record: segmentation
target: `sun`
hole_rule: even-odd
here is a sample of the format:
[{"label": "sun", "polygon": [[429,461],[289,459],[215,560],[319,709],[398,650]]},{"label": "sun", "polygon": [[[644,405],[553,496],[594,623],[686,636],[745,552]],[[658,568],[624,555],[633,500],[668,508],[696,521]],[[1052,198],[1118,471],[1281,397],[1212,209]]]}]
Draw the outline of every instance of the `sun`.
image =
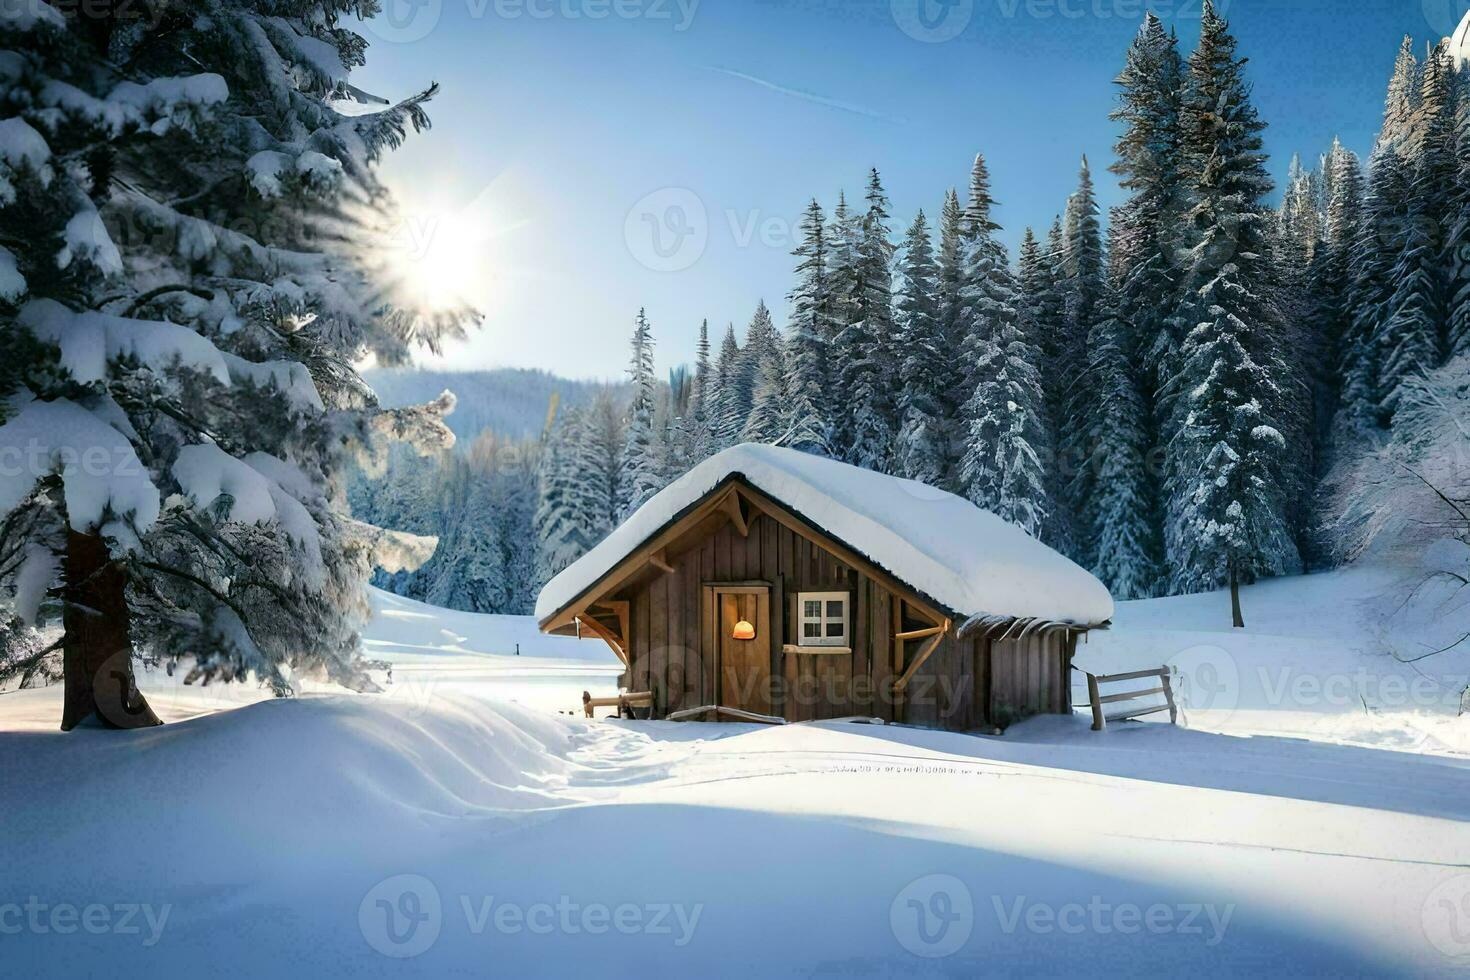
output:
[{"label": "sun", "polygon": [[482,306],[488,299],[488,286],[494,276],[495,265],[491,247],[492,230],[474,210],[444,209],[410,211],[404,215],[402,232],[399,238],[400,253],[396,260],[403,288],[410,301],[430,311]]}]

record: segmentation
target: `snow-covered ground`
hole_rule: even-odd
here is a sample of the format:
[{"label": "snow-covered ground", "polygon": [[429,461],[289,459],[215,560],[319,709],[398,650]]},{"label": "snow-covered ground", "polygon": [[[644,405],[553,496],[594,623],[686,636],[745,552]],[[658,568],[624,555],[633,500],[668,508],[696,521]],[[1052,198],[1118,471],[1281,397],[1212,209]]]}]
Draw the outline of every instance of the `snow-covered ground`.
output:
[{"label": "snow-covered ground", "polygon": [[[1421,569],[1364,567],[1261,583],[1242,590],[1246,630],[1232,629],[1228,595],[1217,593],[1119,604],[1112,631],[1092,634],[1075,661],[1080,668],[1101,674],[1169,664],[1176,670],[1184,724],[1193,729],[1245,734],[1274,734],[1318,740],[1470,757],[1470,641],[1436,655],[1470,630],[1470,615]],[[1074,704],[1087,701],[1080,670],[1074,685]]]},{"label": "snow-covered ground", "polygon": [[[1187,708],[1190,725],[1212,718],[1231,733],[1124,724],[1094,735],[1083,717],[1034,719],[997,738],[840,723],[767,727],[596,721],[567,717],[584,689],[607,690],[618,670],[600,643],[539,638],[527,619],[464,616],[381,595],[370,648],[395,663],[393,693],[383,696],[325,695],[250,704],[259,692],[206,693],[145,679],[151,700],[174,724],[140,733],[55,732],[59,691],[0,694],[0,808],[0,950],[7,975],[474,976],[781,976],[1166,975],[1459,975],[1470,969],[1470,761],[1439,741],[1417,744],[1438,754],[1328,741],[1386,739],[1386,728],[1295,730],[1347,712],[1269,711],[1242,685],[1229,717]],[[1109,642],[1152,656],[1189,632],[1226,651],[1245,677],[1276,651],[1306,672],[1381,668],[1369,645],[1349,647],[1346,619],[1383,591],[1363,571],[1247,589],[1248,636],[1213,630],[1229,613],[1220,596],[1123,605]]]}]

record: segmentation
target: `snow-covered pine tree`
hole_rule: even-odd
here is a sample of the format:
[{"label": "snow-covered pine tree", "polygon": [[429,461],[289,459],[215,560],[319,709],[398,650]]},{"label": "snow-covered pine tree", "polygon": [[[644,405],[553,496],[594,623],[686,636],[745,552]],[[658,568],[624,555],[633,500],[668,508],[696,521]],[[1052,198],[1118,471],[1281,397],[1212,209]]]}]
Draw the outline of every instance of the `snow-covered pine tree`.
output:
[{"label": "snow-covered pine tree", "polygon": [[1290,571],[1300,564],[1287,515],[1287,446],[1279,413],[1288,402],[1282,387],[1293,382],[1279,355],[1283,327],[1272,277],[1267,209],[1263,202],[1271,187],[1262,152],[1262,123],[1255,112],[1234,37],[1210,0],[1204,0],[1201,41],[1188,63],[1189,83],[1184,102],[1184,159],[1195,202],[1187,221],[1192,235],[1180,318],[1192,325],[1182,342],[1168,392],[1172,409],[1165,443],[1168,454],[1168,513],[1166,541],[1173,586],[1184,592],[1231,586],[1235,625],[1243,625],[1237,590],[1239,582]]},{"label": "snow-covered pine tree", "polygon": [[839,449],[845,462],[885,473],[892,470],[895,446],[895,409],[892,396],[894,346],[891,268],[895,249],[888,224],[888,200],[876,168],[870,171],[866,198],[867,210],[862,220],[855,250],[855,292],[849,319],[833,344],[838,386],[847,416],[846,439]]},{"label": "snow-covered pine tree", "polygon": [[534,523],[536,547],[536,575],[539,582],[546,582],[583,555],[592,543],[584,517],[580,512],[582,474],[578,467],[577,445],[584,425],[580,409],[566,408],[548,427],[544,435],[538,470],[538,497]]},{"label": "snow-covered pine tree", "polygon": [[1049,508],[1045,487],[1050,454],[1045,444],[1044,401],[1037,367],[1040,355],[1035,345],[1021,333],[1017,308],[1019,293],[1004,247],[997,238],[988,173],[983,156],[977,155],[972,172],[971,195],[965,214],[966,260],[960,320],[966,334],[964,358],[970,369],[969,398],[963,409],[965,448],[959,471],[967,497],[973,502],[1035,535],[1044,524]]},{"label": "snow-covered pine tree", "polygon": [[1340,406],[1343,383],[1343,349],[1350,332],[1351,255],[1361,230],[1364,188],[1362,170],[1357,156],[1335,139],[1324,161],[1325,214],[1323,221],[1321,246],[1314,257],[1308,277],[1311,297],[1311,319],[1320,350],[1319,366],[1315,373],[1319,474],[1331,465],[1332,424]]},{"label": "snow-covered pine tree", "polygon": [[622,488],[627,427],[626,408],[610,389],[599,392],[585,411],[574,442],[579,479],[577,489],[577,512],[592,545],[600,541],[620,522],[625,498]]},{"label": "snow-covered pine tree", "polygon": [[1409,183],[1401,249],[1390,276],[1394,291],[1389,295],[1374,343],[1380,357],[1379,404],[1381,419],[1387,423],[1397,409],[1405,385],[1410,379],[1422,377],[1442,363],[1442,347],[1449,293],[1445,251],[1450,239],[1444,217],[1447,202],[1455,195],[1457,175],[1452,65],[1443,47],[1431,50],[1422,67],[1420,96],[1412,114],[1414,138],[1403,148]]},{"label": "snow-covered pine tree", "polygon": [[773,357],[779,354],[779,336],[768,308],[762,298],[758,304],[746,331],[745,341],[740,350],[739,375],[740,425],[737,431],[737,441],[742,441],[746,425],[755,407],[757,393],[765,367]]},{"label": "snow-covered pine tree", "polygon": [[940,321],[939,276],[926,217],[921,209],[910,226],[903,241],[896,318],[897,349],[902,359],[898,393],[899,428],[896,467],[897,474],[938,487],[944,486],[948,473],[949,460],[946,409],[947,390],[954,359],[947,348]]},{"label": "snow-covered pine tree", "polygon": [[1343,450],[1363,445],[1373,439],[1380,429],[1380,378],[1382,354],[1377,344],[1394,289],[1392,274],[1405,243],[1409,209],[1410,175],[1394,143],[1380,142],[1369,162],[1368,186],[1362,230],[1350,252],[1349,320],[1341,355],[1342,396],[1335,440]]},{"label": "snow-covered pine tree", "polygon": [[1168,373],[1164,366],[1178,343],[1170,321],[1178,290],[1177,235],[1187,196],[1181,186],[1181,103],[1183,84],[1183,64],[1176,37],[1150,12],[1128,50],[1124,68],[1117,78],[1119,104],[1111,118],[1125,127],[1114,148],[1116,159],[1111,169],[1130,196],[1120,213],[1123,223],[1112,231],[1112,255],[1117,283],[1117,313],[1131,336],[1124,339],[1129,358],[1137,358],[1143,370],[1144,409],[1151,426],[1159,414],[1154,399]]},{"label": "snow-covered pine tree", "polygon": [[641,308],[635,322],[628,373],[632,390],[627,416],[619,480],[619,520],[626,520],[663,487],[662,467],[654,432],[655,400],[657,396],[653,357],[654,342],[645,310]]},{"label": "snow-covered pine tree", "polygon": [[825,218],[819,203],[813,198],[806,210],[799,228],[800,242],[792,254],[798,258],[795,285],[788,298],[791,314],[786,346],[789,372],[783,430],[788,433],[787,445],[791,448],[823,456],[831,455],[831,426],[828,414],[831,398],[828,364],[828,339],[834,336],[832,299],[827,281],[827,258]]},{"label": "snow-covered pine tree", "polygon": [[409,592],[432,605],[474,612],[507,612],[506,575],[491,484],[478,469],[456,458],[441,477],[445,481],[440,500],[445,528],[435,557],[415,575],[423,582]]},{"label": "snow-covered pine tree", "polygon": [[963,227],[963,210],[956,191],[951,187],[946,191],[940,216],[936,257],[938,285],[937,312],[941,337],[949,366],[944,387],[942,405],[945,430],[945,474],[941,487],[953,491],[959,489],[958,468],[964,440],[959,421],[967,398],[966,385],[968,370],[961,357],[964,343],[963,330],[959,320],[965,258]]},{"label": "snow-covered pine tree", "polygon": [[1414,143],[1415,119],[1422,87],[1421,67],[1415,54],[1415,42],[1412,35],[1404,35],[1389,84],[1385,107],[1384,119],[1377,146],[1394,145],[1405,151]]},{"label": "snow-covered pine tree", "polygon": [[[188,679],[256,679],[285,695],[297,676],[315,672],[352,687],[369,688],[356,629],[368,613],[364,584],[373,565],[428,557],[424,546],[349,520],[341,475],[354,456],[388,436],[440,447],[453,441],[441,418],[454,404],[450,395],[428,407],[383,413],[352,366],[370,354],[392,365],[417,342],[435,346],[473,318],[463,309],[425,316],[405,303],[389,269],[361,248],[390,226],[389,199],[373,173],[379,156],[428,123],[423,106],[435,90],[363,115],[343,115],[332,106],[340,99],[371,100],[348,83],[348,70],[362,64],[366,42],[339,22],[350,9],[332,0],[305,0],[286,9],[186,0],[145,21],[114,5],[99,12],[35,5],[0,18],[9,53],[0,98],[0,224],[4,234],[0,337],[6,352],[0,444],[30,452],[24,473],[0,481],[1,591],[11,614],[61,623],[65,729],[93,716],[105,726],[134,727],[158,721],[135,687],[132,664],[189,659]],[[0,673],[36,676],[33,662],[0,652]],[[66,459],[108,459],[84,480]]]},{"label": "snow-covered pine tree", "polygon": [[[1058,218],[1048,250],[1044,250],[1029,227],[1025,230],[1018,260],[1019,316],[1023,335],[1034,339],[1039,355],[1044,402],[1042,423],[1047,431],[1047,445],[1057,446],[1058,418],[1065,416],[1063,406],[1053,404],[1047,396],[1060,393],[1061,386],[1048,376],[1052,371],[1051,354],[1065,330],[1065,294],[1062,275],[1064,249],[1062,227]],[[1065,494],[1066,475],[1059,464],[1047,468],[1047,498],[1053,505],[1038,536],[1049,545],[1068,555],[1075,554],[1074,516],[1072,511],[1055,505]],[[1073,382],[1084,383],[1080,377]]]},{"label": "snow-covered pine tree", "polygon": [[685,456],[687,463],[691,468],[712,455],[712,434],[710,422],[711,370],[708,323],[707,319],[701,321],[696,348],[696,363],[692,378],[687,420],[684,428]]},{"label": "snow-covered pine tree", "polygon": [[723,340],[720,353],[711,377],[710,389],[712,449],[717,452],[736,444],[749,409],[748,392],[743,390],[744,378],[741,350],[737,341],[733,324],[728,324]]},{"label": "snow-covered pine tree", "polygon": [[1146,461],[1151,442],[1137,362],[1129,355],[1129,326],[1116,316],[1116,301],[1110,289],[1099,302],[1099,318],[1086,343],[1089,360],[1086,381],[1093,405],[1087,415],[1095,479],[1083,516],[1090,521],[1089,536],[1093,544],[1091,569],[1119,600],[1155,596],[1159,584],[1161,547],[1154,480]]},{"label": "snow-covered pine tree", "polygon": [[[755,367],[755,389],[752,401],[752,407],[741,436],[741,442],[768,444],[785,444],[788,435],[787,424],[788,411],[787,396],[787,359],[782,338],[773,331],[770,337],[762,340],[758,346],[761,358]],[[751,354],[751,348],[747,348],[747,355]]]},{"label": "snow-covered pine tree", "polygon": [[1088,433],[1094,428],[1089,414],[1097,404],[1084,378],[1089,366],[1087,343],[1100,316],[1100,309],[1106,290],[1104,252],[1096,198],[1088,161],[1082,157],[1076,192],[1069,198],[1064,218],[1061,292],[1064,302],[1060,332],[1048,332],[1038,339],[1046,366],[1044,383],[1053,431],[1057,433],[1056,493],[1051,499],[1056,539],[1085,566],[1093,565],[1095,544],[1090,533],[1094,523],[1087,511],[1094,494],[1096,476]]}]

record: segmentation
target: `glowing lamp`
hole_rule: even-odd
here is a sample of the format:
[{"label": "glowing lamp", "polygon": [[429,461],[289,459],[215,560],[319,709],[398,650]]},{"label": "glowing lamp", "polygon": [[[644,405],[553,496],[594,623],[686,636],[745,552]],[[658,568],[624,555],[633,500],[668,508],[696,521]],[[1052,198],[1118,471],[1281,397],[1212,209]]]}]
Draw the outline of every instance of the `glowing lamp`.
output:
[{"label": "glowing lamp", "polygon": [[736,640],[755,640],[756,632],[754,627],[749,621],[741,620],[734,625],[732,633],[732,638]]}]

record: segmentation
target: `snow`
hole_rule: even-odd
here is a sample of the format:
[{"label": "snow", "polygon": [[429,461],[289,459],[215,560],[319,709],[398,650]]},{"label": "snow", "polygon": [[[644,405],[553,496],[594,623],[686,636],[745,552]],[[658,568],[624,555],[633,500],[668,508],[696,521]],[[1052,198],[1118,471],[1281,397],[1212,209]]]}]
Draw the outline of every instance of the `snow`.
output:
[{"label": "snow", "polygon": [[177,363],[212,374],[220,382],[228,384],[231,377],[221,353],[206,339],[187,327],[162,322],[131,319],[92,311],[77,313],[52,300],[42,299],[26,304],[18,318],[36,337],[60,347],[62,363],[76,381],[83,384],[103,380],[107,377],[107,362],[126,357],[133,357],[152,370],[162,372]]},{"label": "snow", "polygon": [[15,171],[25,166],[34,171],[43,185],[48,185],[52,175],[48,162],[51,156],[50,149],[43,137],[25,121],[17,117],[0,120],[0,204],[8,204],[14,201],[16,190],[12,177]]},{"label": "snow", "polygon": [[201,444],[181,448],[171,469],[183,492],[192,497],[196,507],[207,510],[224,493],[233,499],[223,519],[241,523],[264,523],[274,518],[276,512],[271,496],[271,482],[250,466],[213,445]]},{"label": "snow", "polygon": [[[227,521],[251,524],[277,523],[303,553],[300,572],[304,581],[313,588],[320,588],[326,577],[317,525],[302,503],[266,474],[270,472],[291,472],[288,464],[262,453],[253,454],[250,461],[235,458],[214,445],[200,444],[180,448],[171,471],[182,489],[199,509],[208,509],[223,494],[229,495],[231,503],[224,516]],[[256,468],[255,462],[260,463],[266,472]]]},{"label": "snow", "polygon": [[[36,922],[6,936],[6,968],[17,975],[194,975],[226,963],[239,975],[452,976],[494,972],[510,976],[802,976],[1146,975],[1460,976],[1469,952],[1455,907],[1465,894],[1470,760],[1269,736],[1237,737],[1156,725],[1124,725],[1093,735],[1082,718],[1034,718],[998,738],[833,722],[780,726],[590,721],[558,714],[617,670],[601,642],[539,636],[532,618],[457,614],[377,593],[369,649],[394,663],[390,693],[268,700],[237,686],[185,687],[149,671],[140,682],[171,725],[133,733],[53,732],[60,705],[57,689],[0,694],[0,803],[6,815],[0,862],[14,886],[0,901],[9,923],[26,919],[26,895],[41,905]],[[69,905],[132,908],[134,931],[56,927],[50,912]],[[1119,620],[1173,617],[1140,603],[1121,606]]]},{"label": "snow", "polygon": [[0,246],[0,299],[10,303],[16,303],[26,294],[28,287],[27,281],[18,269],[15,255],[7,248]]},{"label": "snow", "polygon": [[70,527],[80,532],[96,529],[107,512],[130,516],[138,530],[146,530],[157,518],[161,507],[158,492],[125,436],[86,408],[63,398],[52,401],[34,401],[18,406],[19,411],[0,426],[0,519],[9,514],[29,496],[38,481],[51,474],[60,474]]},{"label": "snow", "polygon": [[57,256],[57,267],[65,269],[78,259],[91,263],[104,276],[120,275],[123,270],[122,259],[99,213],[90,206],[79,211],[70,218],[63,230],[63,246]]},{"label": "snow", "polygon": [[1086,571],[1016,527],[954,495],[916,482],[892,477],[807,454],[772,446],[740,445],[712,456],[656,495],[597,546],[550,581],[538,597],[535,614],[542,621],[558,611],[681,512],[727,478],[738,473],[752,485],[820,527],[900,580],[963,616],[994,615],[1096,625],[1113,617],[1113,602],[1105,587]]},{"label": "snow", "polygon": [[[1424,572],[1384,566],[1362,566],[1328,573],[1268,581],[1241,589],[1246,629],[1231,627],[1229,592],[1120,603],[1112,630],[1090,634],[1073,663],[1082,671],[1105,674],[1170,665],[1184,720],[1191,728],[1228,733],[1267,733],[1339,743],[1470,755],[1470,713],[1461,714],[1470,678],[1470,644],[1463,643],[1445,653],[1416,659],[1470,631],[1470,610],[1453,607],[1439,593],[1424,591]],[[1074,675],[1074,704],[1087,702],[1081,675]],[[1434,553],[1440,559],[1452,551],[1448,545]]]},{"label": "snow", "polygon": [[66,25],[65,17],[57,8],[42,0],[9,0],[0,6],[0,30],[24,32],[32,31],[39,23],[64,30]]}]

